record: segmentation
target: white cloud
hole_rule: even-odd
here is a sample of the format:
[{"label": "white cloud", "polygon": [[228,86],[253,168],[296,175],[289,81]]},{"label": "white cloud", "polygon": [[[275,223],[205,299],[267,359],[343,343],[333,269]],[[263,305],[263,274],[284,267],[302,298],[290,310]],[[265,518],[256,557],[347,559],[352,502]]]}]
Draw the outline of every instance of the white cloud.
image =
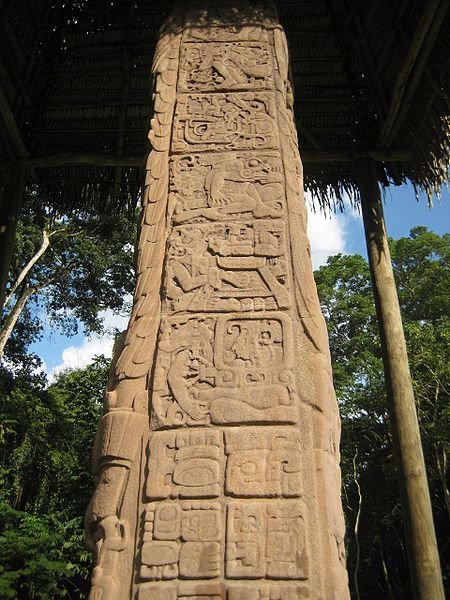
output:
[{"label": "white cloud", "polygon": [[111,359],[116,330],[123,331],[127,326],[129,316],[115,314],[109,309],[100,313],[106,333],[102,336],[85,337],[79,346],[72,345],[63,350],[61,356],[61,362],[56,366],[49,370],[45,369],[48,375],[49,382],[52,382],[59,373],[66,370],[82,368],[90,364],[95,356],[103,355]]},{"label": "white cloud", "polygon": [[346,253],[346,230],[347,222],[350,217],[346,213],[340,214],[332,213],[324,214],[319,208],[315,213],[312,208],[311,203],[307,198],[308,216],[308,234],[311,245],[311,252],[313,267],[315,269],[326,263],[328,257],[340,253]]},{"label": "white cloud", "polygon": [[109,358],[111,357],[114,339],[110,336],[101,337],[85,338],[80,346],[69,346],[62,351],[61,360],[62,362],[48,372],[48,378],[51,383],[59,373],[68,369],[75,369],[82,368],[91,363],[94,357],[102,354]]},{"label": "white cloud", "polygon": [[99,315],[103,320],[103,325],[105,329],[108,333],[113,332],[116,330],[122,331],[126,328],[128,323],[129,315],[116,314],[110,309],[101,312]]}]

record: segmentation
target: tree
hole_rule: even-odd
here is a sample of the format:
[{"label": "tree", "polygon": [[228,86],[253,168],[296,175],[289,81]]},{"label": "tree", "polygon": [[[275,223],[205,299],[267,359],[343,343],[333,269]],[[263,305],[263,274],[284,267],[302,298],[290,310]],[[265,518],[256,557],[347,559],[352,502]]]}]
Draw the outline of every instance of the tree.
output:
[{"label": "tree", "polygon": [[[329,259],[315,274],[322,305],[328,324],[336,390],[340,402],[343,421],[342,452],[343,475],[349,536],[349,567],[355,595],[358,587],[362,598],[410,598],[401,523],[403,518],[393,465],[379,337],[371,292],[368,265],[360,256],[338,256]],[[450,322],[447,297],[442,297],[449,284],[449,236],[439,236],[422,228],[415,228],[408,237],[391,243],[393,262],[402,307],[411,368],[418,406],[420,424],[441,552],[445,551],[445,532],[448,525],[444,486],[441,475],[449,445],[448,399],[450,387],[448,345]],[[440,383],[431,386],[431,380]]]},{"label": "tree", "polygon": [[29,198],[23,210],[18,224],[15,250],[0,334],[0,358],[5,348],[6,356],[13,364],[22,364],[27,346],[41,334],[44,321],[70,335],[75,334],[81,321],[87,333],[102,332],[102,325],[99,312],[107,308],[117,312],[128,309],[127,299],[132,292],[134,279],[132,267],[133,248],[129,241],[135,239],[136,222],[133,216],[125,212],[120,215],[98,217],[75,211],[71,214],[55,216],[45,204],[38,204],[35,198]]},{"label": "tree", "polygon": [[0,543],[0,598],[44,599],[51,598],[85,598],[89,587],[91,557],[85,546],[83,532],[83,515],[93,490],[90,463],[90,457],[97,423],[102,411],[102,398],[107,379],[108,363],[104,358],[99,358],[86,368],[64,373],[47,389],[23,379],[14,378],[5,371],[1,371],[0,386],[3,392],[0,403]]}]

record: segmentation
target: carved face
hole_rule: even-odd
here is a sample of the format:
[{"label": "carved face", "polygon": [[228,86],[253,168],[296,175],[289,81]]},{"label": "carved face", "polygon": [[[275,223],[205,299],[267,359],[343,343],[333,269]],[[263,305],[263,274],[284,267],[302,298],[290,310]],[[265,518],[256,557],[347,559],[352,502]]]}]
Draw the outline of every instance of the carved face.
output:
[{"label": "carved face", "polygon": [[264,184],[265,183],[271,183],[280,182],[282,178],[281,174],[276,172],[272,172],[270,166],[257,158],[251,158],[246,161],[244,168],[240,172],[241,178]]}]

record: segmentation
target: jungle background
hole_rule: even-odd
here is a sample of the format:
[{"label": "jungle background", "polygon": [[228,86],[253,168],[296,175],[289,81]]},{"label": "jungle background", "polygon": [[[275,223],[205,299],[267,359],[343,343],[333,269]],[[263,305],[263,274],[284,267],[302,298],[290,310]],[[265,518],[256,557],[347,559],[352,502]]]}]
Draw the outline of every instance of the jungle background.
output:
[{"label": "jungle background", "polygon": [[[100,219],[81,213],[55,216],[45,203],[34,203],[32,195],[27,200],[21,217],[9,287],[9,300],[4,311],[0,338],[4,343],[4,358],[0,373],[0,598],[38,599],[81,598],[87,597],[92,558],[84,545],[82,519],[93,488],[90,456],[108,372],[108,360],[100,355],[88,367],[60,373],[50,383],[40,368],[40,360],[28,347],[43,334],[43,313],[48,324],[70,336],[81,326],[87,332],[101,332],[100,310],[127,311],[126,301],[133,288],[132,248],[127,240],[134,239],[137,216],[131,211]],[[321,303],[328,325],[336,391],[342,416],[341,459],[349,578],[353,598],[398,600],[411,598],[400,501],[393,461],[386,405],[382,360],[368,266],[363,256],[338,254],[315,272]],[[447,591],[449,587],[450,494],[446,477],[450,430],[450,234],[439,235],[423,227],[415,227],[408,237],[390,241],[393,263],[403,316],[440,553]]]}]

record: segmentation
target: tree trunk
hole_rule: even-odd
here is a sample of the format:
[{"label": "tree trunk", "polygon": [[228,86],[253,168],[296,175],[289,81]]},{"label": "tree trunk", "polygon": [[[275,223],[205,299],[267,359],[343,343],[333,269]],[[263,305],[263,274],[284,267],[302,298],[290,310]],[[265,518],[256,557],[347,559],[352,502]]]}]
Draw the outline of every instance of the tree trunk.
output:
[{"label": "tree trunk", "polygon": [[16,323],[26,304],[30,296],[31,296],[37,291],[36,287],[25,286],[21,294],[6,320],[3,327],[0,332],[0,359],[3,357],[5,346],[14,328]]},{"label": "tree trunk", "polygon": [[355,542],[356,548],[356,558],[354,571],[353,575],[354,583],[355,595],[358,600],[360,600],[360,596],[358,580],[360,560],[359,526],[360,522],[362,505],[362,499],[361,488],[358,479],[358,475],[357,471],[356,462],[358,452],[357,450],[353,458],[353,476],[354,482],[356,486],[358,495],[358,507],[356,519],[354,527]]},{"label": "tree trunk", "polygon": [[24,187],[24,171],[21,167],[10,172],[0,200],[0,314],[4,304],[6,292],[6,288],[14,246],[16,227],[19,214],[23,199]]},{"label": "tree trunk", "polygon": [[374,162],[369,159],[360,165],[360,187],[362,211],[376,308],[381,339],[387,394],[388,409],[391,423],[394,455],[396,460],[400,492],[403,506],[407,548],[413,597],[417,600],[431,600],[444,599],[444,593],[429,493],[410,372],[398,298],[392,268],[384,221],[381,197]]},{"label": "tree trunk", "polygon": [[[450,491],[447,484],[447,456],[445,448],[439,445],[434,446],[435,451],[436,463],[443,494],[447,511],[448,516],[450,519]],[[440,461],[442,456],[442,462]]]}]

